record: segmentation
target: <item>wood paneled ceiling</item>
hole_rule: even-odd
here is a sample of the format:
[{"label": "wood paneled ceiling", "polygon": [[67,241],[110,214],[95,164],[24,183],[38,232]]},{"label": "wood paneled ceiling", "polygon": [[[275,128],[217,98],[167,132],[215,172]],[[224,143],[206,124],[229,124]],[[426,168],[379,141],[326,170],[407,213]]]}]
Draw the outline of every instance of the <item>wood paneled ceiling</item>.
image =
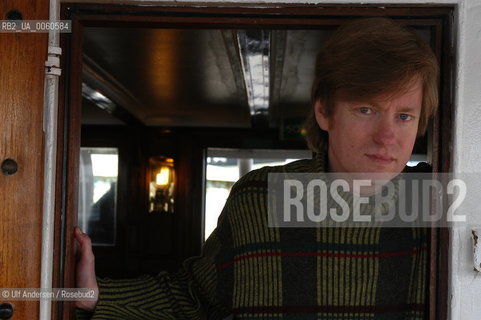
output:
[{"label": "wood paneled ceiling", "polygon": [[[257,29],[241,30],[215,29],[177,29],[85,27],[83,47],[84,56],[83,75],[83,85],[91,91],[99,93],[112,101],[111,106],[102,102],[84,99],[82,117],[83,124],[118,124],[122,122],[102,111],[98,107],[111,111],[117,107],[147,126],[177,127],[217,127],[246,128],[255,125],[278,127],[284,122],[299,122],[305,118],[310,105],[310,94],[317,52],[335,27],[326,25],[322,29],[264,30]],[[429,42],[431,37],[429,27],[417,26],[417,31]],[[263,110],[262,99],[267,100],[267,110]],[[258,43],[258,38],[268,39],[267,43]],[[257,106],[253,106],[253,101],[262,101]]]},{"label": "wood paneled ceiling", "polygon": [[[150,126],[225,127],[251,127],[254,115],[248,100],[248,84],[246,87],[246,64],[243,60],[244,49],[239,46],[238,35],[241,30],[116,28],[85,27],[84,36],[84,54],[83,81],[85,85],[110,99],[113,105],[124,109],[143,123]],[[268,104],[267,113],[262,115],[271,127],[279,126],[282,120],[304,118],[310,106],[310,93],[316,54],[330,31],[326,30],[263,30],[269,34],[268,59],[263,59],[268,71],[267,82]],[[83,123],[96,124],[120,123],[114,118],[108,116],[97,108],[96,103],[88,103],[83,104]],[[267,75],[254,72],[254,83]]]}]

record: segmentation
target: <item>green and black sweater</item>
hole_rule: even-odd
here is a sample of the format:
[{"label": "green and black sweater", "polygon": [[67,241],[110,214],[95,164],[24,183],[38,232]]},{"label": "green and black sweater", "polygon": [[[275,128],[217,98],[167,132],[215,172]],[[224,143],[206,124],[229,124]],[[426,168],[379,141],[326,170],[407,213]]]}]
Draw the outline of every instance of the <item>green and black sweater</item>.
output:
[{"label": "green and black sweater", "polygon": [[174,274],[162,272],[157,275],[127,280],[99,279],[100,298],[94,314],[81,313],[79,318],[86,316],[95,319],[255,319],[285,320],[376,319],[425,319],[426,286],[428,258],[426,229],[417,228],[267,228],[267,177],[270,172],[324,172],[324,160],[320,156],[312,160],[303,160],[279,167],[267,167],[248,173],[235,184],[219,219],[217,228],[205,244],[202,256],[186,260],[181,270]]}]

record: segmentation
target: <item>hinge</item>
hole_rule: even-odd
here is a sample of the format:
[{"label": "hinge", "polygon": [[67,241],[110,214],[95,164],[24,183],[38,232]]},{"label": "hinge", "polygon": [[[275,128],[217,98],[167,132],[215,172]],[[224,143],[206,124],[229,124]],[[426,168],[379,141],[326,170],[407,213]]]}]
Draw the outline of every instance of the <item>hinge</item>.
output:
[{"label": "hinge", "polygon": [[476,228],[472,230],[473,254],[474,270],[478,272],[481,272],[481,250],[480,245],[481,247],[481,241],[480,236],[481,238],[481,229],[477,228]]},{"label": "hinge", "polygon": [[48,57],[46,62],[45,63],[45,69],[46,75],[50,75],[59,76],[61,75],[60,60],[60,56],[62,53],[62,49],[59,47],[48,46]]}]

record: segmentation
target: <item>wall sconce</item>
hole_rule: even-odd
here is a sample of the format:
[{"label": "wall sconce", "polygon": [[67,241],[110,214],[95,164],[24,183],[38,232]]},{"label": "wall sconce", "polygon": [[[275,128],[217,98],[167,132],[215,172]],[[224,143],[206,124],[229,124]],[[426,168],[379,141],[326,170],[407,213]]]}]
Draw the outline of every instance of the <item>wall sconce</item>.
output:
[{"label": "wall sconce", "polygon": [[170,213],[174,213],[175,180],[174,159],[161,156],[149,157],[149,212],[151,213],[155,212]]}]

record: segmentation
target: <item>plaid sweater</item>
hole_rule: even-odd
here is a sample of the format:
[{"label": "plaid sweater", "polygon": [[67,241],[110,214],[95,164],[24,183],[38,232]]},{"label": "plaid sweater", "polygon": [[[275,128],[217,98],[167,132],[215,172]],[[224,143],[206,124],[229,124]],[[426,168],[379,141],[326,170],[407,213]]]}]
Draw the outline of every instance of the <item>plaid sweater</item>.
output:
[{"label": "plaid sweater", "polygon": [[425,319],[425,310],[428,251],[426,230],[418,228],[267,228],[267,178],[269,172],[324,172],[323,156],[312,160],[303,160],[279,167],[268,167],[250,172],[235,184],[219,219],[217,228],[205,244],[202,256],[191,258],[185,261],[181,270],[174,274],[162,272],[157,275],[125,280],[99,279],[100,297],[94,314],[79,312],[79,318],[106,319],[278,319],[315,319],[319,320],[342,319]]}]

